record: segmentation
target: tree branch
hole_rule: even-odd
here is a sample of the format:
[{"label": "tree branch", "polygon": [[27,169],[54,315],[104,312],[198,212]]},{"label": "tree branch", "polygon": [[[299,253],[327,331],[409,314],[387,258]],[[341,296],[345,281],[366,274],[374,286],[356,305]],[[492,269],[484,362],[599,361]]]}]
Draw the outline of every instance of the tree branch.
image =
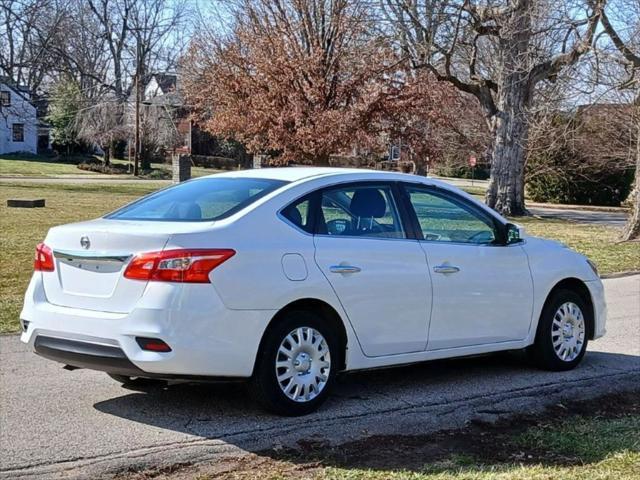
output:
[{"label": "tree branch", "polygon": [[596,30],[602,16],[606,0],[595,0],[594,11],[589,17],[586,34],[584,38],[576,43],[570,51],[559,54],[547,61],[537,64],[530,70],[529,81],[532,87],[542,80],[549,78],[557,73],[565,67],[574,64],[583,55],[591,49]]},{"label": "tree branch", "polygon": [[602,10],[601,17],[603,27],[615,46],[625,58],[628,62],[632,64],[635,69],[640,68],[640,55],[635,54],[625,43],[618,34],[609,20],[604,10]]}]

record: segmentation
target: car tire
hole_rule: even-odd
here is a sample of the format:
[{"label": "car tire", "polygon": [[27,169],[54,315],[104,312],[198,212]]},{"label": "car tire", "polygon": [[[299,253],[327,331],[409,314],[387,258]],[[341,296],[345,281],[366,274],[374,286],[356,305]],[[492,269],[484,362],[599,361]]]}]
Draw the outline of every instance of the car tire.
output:
[{"label": "car tire", "polygon": [[530,358],[537,367],[552,371],[566,371],[575,368],[580,362],[585,354],[588,342],[588,319],[589,311],[585,301],[575,292],[564,288],[553,293],[545,304],[540,319],[534,344],[526,350]]},{"label": "car tire", "polygon": [[331,327],[318,315],[310,311],[299,310],[288,312],[278,318],[266,333],[256,360],[256,364],[250,385],[254,397],[261,406],[270,412],[285,416],[298,416],[308,414],[316,410],[326,399],[334,383],[336,371],[341,361],[342,353],[339,348],[338,337]]}]

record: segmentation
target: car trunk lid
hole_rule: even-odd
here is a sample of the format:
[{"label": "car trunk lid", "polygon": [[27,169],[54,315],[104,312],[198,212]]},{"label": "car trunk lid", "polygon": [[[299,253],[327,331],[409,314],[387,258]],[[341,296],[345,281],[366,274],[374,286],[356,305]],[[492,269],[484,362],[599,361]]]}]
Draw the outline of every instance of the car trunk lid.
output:
[{"label": "car trunk lid", "polygon": [[172,222],[123,221],[100,219],[91,221],[57,227],[50,230],[45,242],[53,251],[55,269],[51,272],[43,272],[43,280],[46,297],[51,304],[61,306],[118,313],[126,313],[132,310],[146,288],[147,281],[127,279],[123,274],[130,259],[137,253],[162,250],[173,233],[190,229],[188,225]]}]

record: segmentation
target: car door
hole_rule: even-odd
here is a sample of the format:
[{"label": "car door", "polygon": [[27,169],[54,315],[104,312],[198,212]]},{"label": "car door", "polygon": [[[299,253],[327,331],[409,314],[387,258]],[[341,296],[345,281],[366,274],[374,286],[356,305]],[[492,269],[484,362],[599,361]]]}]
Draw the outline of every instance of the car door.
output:
[{"label": "car door", "polygon": [[359,183],[321,190],[317,214],[315,241],[315,260],[336,293],[355,331],[365,355],[378,356],[423,351],[426,347],[431,301],[431,285],[424,252],[415,239],[408,239],[394,194],[395,186],[383,183]]},{"label": "car door", "polygon": [[420,243],[426,254],[432,278],[433,290],[433,305],[427,350],[434,350],[521,340],[527,336],[531,324],[533,301],[533,285],[526,254],[519,244],[505,245],[501,240],[500,226],[497,219],[465,198],[447,190],[435,187],[407,184],[404,188],[419,227],[417,233],[423,237]]}]

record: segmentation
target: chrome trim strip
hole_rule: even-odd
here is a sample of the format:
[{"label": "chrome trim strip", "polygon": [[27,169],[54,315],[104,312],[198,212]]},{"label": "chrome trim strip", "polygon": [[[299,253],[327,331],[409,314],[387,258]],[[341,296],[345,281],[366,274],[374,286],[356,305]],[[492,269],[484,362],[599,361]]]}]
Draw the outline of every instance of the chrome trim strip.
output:
[{"label": "chrome trim strip", "polygon": [[133,255],[129,253],[118,254],[103,252],[93,252],[73,251],[53,250],[54,257],[69,260],[89,260],[111,262],[115,262],[126,263]]}]

